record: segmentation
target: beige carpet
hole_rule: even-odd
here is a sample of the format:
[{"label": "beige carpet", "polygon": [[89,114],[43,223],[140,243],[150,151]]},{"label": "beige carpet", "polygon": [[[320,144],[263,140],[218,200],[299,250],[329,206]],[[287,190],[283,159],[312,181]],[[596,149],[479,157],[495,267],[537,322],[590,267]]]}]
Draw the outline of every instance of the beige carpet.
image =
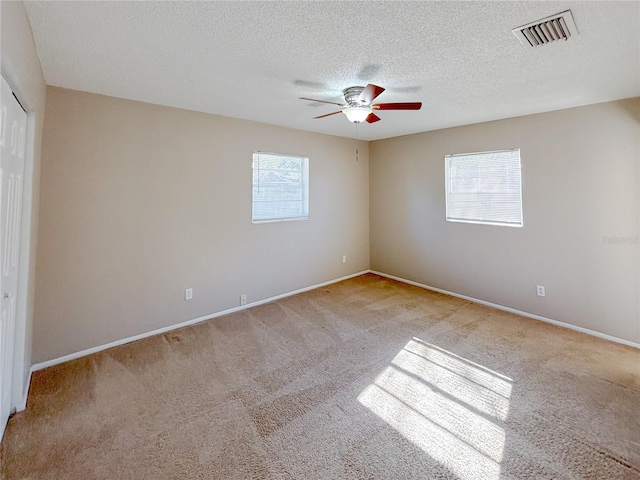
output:
[{"label": "beige carpet", "polygon": [[293,297],[79,359],[34,374],[27,410],[11,418],[2,445],[2,472],[7,480],[20,479],[454,479],[549,478],[640,479],[640,351],[368,274]]}]

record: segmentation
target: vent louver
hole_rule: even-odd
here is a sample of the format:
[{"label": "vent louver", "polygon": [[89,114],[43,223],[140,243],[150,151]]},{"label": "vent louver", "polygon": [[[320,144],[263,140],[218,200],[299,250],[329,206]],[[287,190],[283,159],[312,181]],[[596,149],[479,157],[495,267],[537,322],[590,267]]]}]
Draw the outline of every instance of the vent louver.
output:
[{"label": "vent louver", "polygon": [[547,44],[559,40],[568,40],[571,36],[578,35],[579,33],[570,10],[568,10],[558,14],[518,27],[512,30],[513,33],[523,46],[528,47],[534,47]]}]

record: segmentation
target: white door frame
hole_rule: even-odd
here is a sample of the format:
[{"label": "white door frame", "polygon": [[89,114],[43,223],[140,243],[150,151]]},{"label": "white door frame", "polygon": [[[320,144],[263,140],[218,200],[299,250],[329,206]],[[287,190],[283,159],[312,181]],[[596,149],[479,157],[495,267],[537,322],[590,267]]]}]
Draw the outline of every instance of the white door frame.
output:
[{"label": "white door frame", "polygon": [[2,57],[1,73],[27,114],[26,148],[25,155],[21,230],[20,235],[19,258],[18,285],[16,304],[16,317],[13,368],[11,395],[11,409],[17,411],[25,410],[31,373],[31,355],[32,325],[27,322],[28,318],[33,316],[33,292],[35,285],[35,272],[32,266],[35,255],[34,243],[32,237],[32,223],[37,210],[37,202],[33,200],[38,187],[34,193],[34,171],[36,114],[33,107],[35,100],[28,97],[27,88],[21,88],[21,82],[8,61]]}]

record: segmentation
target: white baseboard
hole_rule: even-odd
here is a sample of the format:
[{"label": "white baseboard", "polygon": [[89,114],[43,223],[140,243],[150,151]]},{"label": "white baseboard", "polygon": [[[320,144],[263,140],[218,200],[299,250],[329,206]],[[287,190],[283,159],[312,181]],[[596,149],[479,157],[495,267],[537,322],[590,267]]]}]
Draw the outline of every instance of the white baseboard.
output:
[{"label": "white baseboard", "polygon": [[423,284],[377,271],[371,270],[369,272],[374,274],[401,282],[466,300],[515,314],[576,331],[617,343],[640,349],[640,344],[592,330],[533,314],[508,307],[449,291]]},{"label": "white baseboard", "polygon": [[[46,368],[121,345],[191,325],[267,303],[345,280],[369,273],[369,269],[335,279],[289,292],[271,297],[244,305],[206,315],[190,320],[151,331],[118,340],[102,345],[83,350],[50,360],[32,365],[31,369],[31,373]],[[26,396],[25,394],[24,403],[26,408]]]},{"label": "white baseboard", "polygon": [[[118,340],[103,345],[97,346],[33,365],[30,370],[31,374],[36,371],[114,347],[152,336],[160,334],[222,316],[298,294],[365,274],[370,273],[433,291],[441,293],[512,313],[591,335],[603,339],[640,349],[640,344],[592,330],[544,317],[464,295],[423,284],[392,275],[372,270],[365,270],[356,273],[282,294],[240,306],[207,315],[183,322]],[[27,397],[31,378],[30,374],[24,394],[22,404],[17,407],[18,412],[26,409]]]}]

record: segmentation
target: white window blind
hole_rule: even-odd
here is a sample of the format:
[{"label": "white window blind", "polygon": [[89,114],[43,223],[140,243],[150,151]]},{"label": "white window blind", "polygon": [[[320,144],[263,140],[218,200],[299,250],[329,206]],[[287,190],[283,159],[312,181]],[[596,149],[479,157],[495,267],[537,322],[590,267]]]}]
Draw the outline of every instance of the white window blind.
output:
[{"label": "white window blind", "polygon": [[446,198],[446,220],[456,222],[478,223],[519,227],[523,226],[521,174],[520,149],[510,150],[450,155],[445,156]]},{"label": "white window blind", "polygon": [[308,167],[309,159],[305,157],[258,152],[254,152],[253,157],[252,223],[294,220],[304,220],[308,219],[309,197]]}]

